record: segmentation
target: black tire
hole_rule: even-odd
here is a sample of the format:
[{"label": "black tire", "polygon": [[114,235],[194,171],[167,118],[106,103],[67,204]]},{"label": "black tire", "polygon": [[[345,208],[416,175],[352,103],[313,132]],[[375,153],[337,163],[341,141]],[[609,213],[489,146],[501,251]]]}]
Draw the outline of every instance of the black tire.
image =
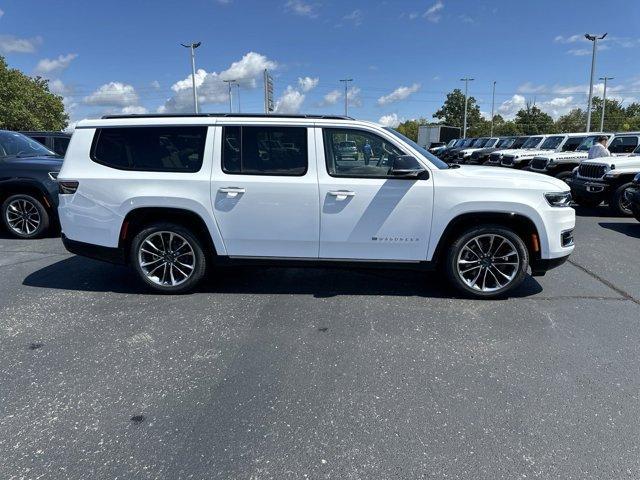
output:
[{"label": "black tire", "polygon": [[580,206],[588,208],[596,208],[602,203],[602,199],[597,197],[594,198],[590,197],[585,197],[578,195],[572,195],[573,201]]},{"label": "black tire", "polygon": [[568,179],[572,177],[572,172],[570,171],[562,171],[564,172],[560,172],[554,176],[556,178],[565,182],[566,183]]},{"label": "black tire", "polygon": [[630,182],[622,185],[617,188],[613,194],[610,201],[610,206],[615,213],[620,216],[629,217],[633,216],[633,212],[631,209],[630,202],[625,199],[625,193],[626,189],[635,185]]},{"label": "black tire", "polygon": [[[2,204],[1,210],[3,223],[6,229],[12,236],[22,239],[32,239],[40,237],[48,231],[50,223],[50,216],[46,208],[39,199],[31,195],[25,194],[16,194],[8,197]],[[13,207],[16,205],[21,205],[25,207],[29,215],[25,222],[19,224],[15,224],[15,218],[17,214]],[[31,232],[28,228],[33,228],[36,218],[38,223],[36,228]],[[11,221],[14,221],[13,227]]]},{"label": "black tire", "polygon": [[[157,222],[144,228],[132,239],[129,255],[130,262],[141,280],[154,291],[165,294],[177,294],[186,293],[194,289],[206,274],[207,258],[204,252],[202,241],[189,229],[179,224],[164,222]],[[185,240],[188,244],[193,254],[187,254],[194,264],[190,274],[182,281],[175,285],[157,283],[165,278],[154,280],[143,270],[141,263],[142,255],[149,255],[140,251],[144,242],[155,234],[160,234],[160,232],[172,233]],[[176,276],[183,276],[177,273],[181,269],[187,273],[187,269],[178,261],[179,256],[175,256],[170,262],[176,269]],[[179,250],[173,251],[174,246],[170,246],[167,250],[173,255]],[[173,270],[166,280],[173,280]],[[186,264],[190,262],[183,258]],[[146,251],[153,251],[150,247]],[[160,259],[160,263],[167,263]],[[153,253],[157,257],[162,257]],[[163,240],[162,247],[165,244]],[[155,257],[147,257],[152,259]]]},{"label": "black tire", "polygon": [[[520,285],[526,276],[529,264],[529,252],[522,239],[512,230],[506,227],[498,225],[484,225],[471,228],[464,231],[455,238],[448,251],[445,262],[445,273],[451,285],[468,297],[486,299],[502,297]],[[485,236],[497,235],[507,240],[507,249],[512,247],[518,256],[512,271],[507,272],[512,278],[503,286],[489,291],[484,291],[478,288],[474,288],[465,282],[458,270],[458,260],[465,245],[474,238]],[[488,268],[496,279],[497,277],[490,268],[497,268],[493,266]],[[484,245],[488,252],[492,249]],[[491,280],[487,286],[491,287]]]}]

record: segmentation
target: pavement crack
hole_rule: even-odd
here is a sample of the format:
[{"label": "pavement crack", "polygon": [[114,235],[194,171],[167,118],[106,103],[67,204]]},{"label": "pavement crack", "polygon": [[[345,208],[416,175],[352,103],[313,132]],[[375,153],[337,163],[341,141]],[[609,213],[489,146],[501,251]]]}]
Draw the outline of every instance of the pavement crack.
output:
[{"label": "pavement crack", "polygon": [[587,268],[581,265],[570,259],[569,258],[568,263],[569,263],[582,271],[603,284],[609,288],[613,290],[620,295],[625,299],[634,302],[635,304],[640,305],[640,300],[636,298],[629,293],[622,289],[618,287],[614,284],[601,276],[591,271]]}]

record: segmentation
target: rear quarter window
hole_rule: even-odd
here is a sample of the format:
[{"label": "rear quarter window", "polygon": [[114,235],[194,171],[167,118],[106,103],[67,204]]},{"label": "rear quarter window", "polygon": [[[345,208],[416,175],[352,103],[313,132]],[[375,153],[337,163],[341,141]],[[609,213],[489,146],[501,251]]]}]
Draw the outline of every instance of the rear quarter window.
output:
[{"label": "rear quarter window", "polygon": [[191,173],[199,171],[202,167],[207,128],[206,126],[186,126],[168,127],[130,127],[98,128],[95,133],[92,145],[90,157],[94,162],[113,168],[125,170],[165,172],[180,172]]}]

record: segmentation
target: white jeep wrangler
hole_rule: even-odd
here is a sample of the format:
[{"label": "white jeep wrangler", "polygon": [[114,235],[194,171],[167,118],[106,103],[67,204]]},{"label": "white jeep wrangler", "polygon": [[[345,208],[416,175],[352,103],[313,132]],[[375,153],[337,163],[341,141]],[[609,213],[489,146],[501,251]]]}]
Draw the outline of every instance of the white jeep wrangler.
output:
[{"label": "white jeep wrangler", "polygon": [[[574,210],[569,207],[570,193],[565,182],[533,173],[471,166],[451,167],[393,129],[347,117],[205,114],[120,116],[81,121],[76,128],[59,177],[60,201],[59,211],[65,245],[69,252],[131,265],[145,284],[160,292],[177,293],[193,289],[208,269],[244,263],[279,265],[369,265],[433,269],[440,266],[452,284],[467,295],[484,298],[507,294],[525,278],[529,267],[535,276],[565,261],[573,249]],[[357,152],[343,159],[344,142],[356,145]]]},{"label": "white jeep wrangler", "polygon": [[537,150],[541,144],[546,140],[546,136],[542,135],[524,137],[526,139],[522,145],[516,148],[511,148],[498,151],[490,154],[489,160],[484,164],[488,166],[500,166],[503,158],[506,155],[515,155],[532,150]]},{"label": "white jeep wrangler", "polygon": [[529,167],[529,163],[535,157],[542,154],[565,151],[577,148],[584,138],[585,134],[568,133],[566,134],[548,135],[540,144],[537,148],[530,148],[526,150],[521,150],[516,152],[503,154],[501,161],[502,167],[521,169]]}]

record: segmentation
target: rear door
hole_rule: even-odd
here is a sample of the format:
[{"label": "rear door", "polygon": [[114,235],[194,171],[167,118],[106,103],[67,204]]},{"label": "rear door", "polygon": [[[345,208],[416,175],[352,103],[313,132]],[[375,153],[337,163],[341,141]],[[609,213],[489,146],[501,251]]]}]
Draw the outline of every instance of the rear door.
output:
[{"label": "rear door", "polygon": [[[320,200],[320,259],[338,259],[396,261],[422,261],[426,259],[430,230],[433,202],[433,181],[431,177],[422,179],[393,177],[388,174],[395,158],[407,153],[389,135],[363,128],[317,128],[316,133],[316,149],[318,157],[318,173]],[[355,158],[344,159],[339,153],[339,144],[343,141],[355,142],[358,152]]]},{"label": "rear door", "polygon": [[229,256],[242,257],[281,258],[317,258],[319,237],[319,206],[313,129],[303,125],[283,125],[273,126],[266,124],[238,125],[216,126],[214,157],[211,187],[213,210]]}]

